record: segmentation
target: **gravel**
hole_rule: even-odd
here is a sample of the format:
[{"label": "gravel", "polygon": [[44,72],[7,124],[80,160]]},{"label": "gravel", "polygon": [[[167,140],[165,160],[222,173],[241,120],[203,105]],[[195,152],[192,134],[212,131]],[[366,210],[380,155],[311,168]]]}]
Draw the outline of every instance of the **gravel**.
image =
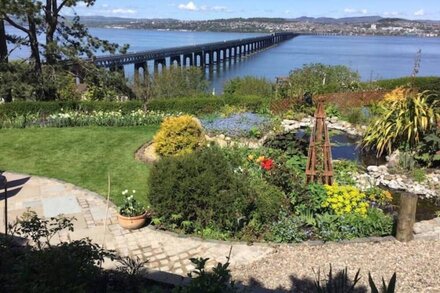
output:
[{"label": "gravel", "polygon": [[440,241],[426,241],[416,240],[408,243],[401,243],[397,241],[390,241],[375,243],[353,243],[347,244],[329,243],[317,246],[306,245],[290,246],[279,246],[273,254],[251,264],[244,266],[231,268],[234,279],[247,285],[257,282],[260,285],[253,285],[253,291],[265,291],[260,288],[270,289],[285,292],[313,292],[311,283],[315,280],[316,272],[320,269],[322,275],[326,276],[331,263],[334,272],[347,267],[351,280],[359,267],[361,269],[359,285],[368,286],[368,273],[370,271],[377,285],[381,284],[382,276],[387,282],[395,271],[397,275],[397,292],[440,292]]}]

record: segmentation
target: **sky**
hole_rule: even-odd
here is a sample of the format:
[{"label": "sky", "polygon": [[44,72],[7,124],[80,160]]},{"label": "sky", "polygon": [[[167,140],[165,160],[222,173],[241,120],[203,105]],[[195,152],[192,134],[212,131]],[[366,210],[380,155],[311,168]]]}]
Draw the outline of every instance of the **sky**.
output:
[{"label": "sky", "polygon": [[75,8],[65,10],[65,14],[71,14],[75,12],[80,16],[93,15],[139,18],[172,18],[186,20],[198,20],[240,17],[273,17],[292,18],[304,16],[313,17],[333,17],[337,18],[344,17],[379,15],[385,17],[398,17],[410,19],[425,19],[440,20],[440,0],[421,0],[417,1],[411,0],[321,0],[158,0],[96,0],[94,7],[85,7],[81,1]]}]

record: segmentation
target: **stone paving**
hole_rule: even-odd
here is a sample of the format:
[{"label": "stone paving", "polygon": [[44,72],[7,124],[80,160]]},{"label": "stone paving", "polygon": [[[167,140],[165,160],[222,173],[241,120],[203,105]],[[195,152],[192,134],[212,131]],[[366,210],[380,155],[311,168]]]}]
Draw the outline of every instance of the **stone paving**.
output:
[{"label": "stone paving", "polygon": [[[269,246],[257,245],[250,246],[245,244],[208,241],[186,237],[181,237],[173,233],[156,230],[148,226],[138,230],[130,231],[121,228],[117,222],[117,213],[114,205],[110,204],[107,212],[106,200],[97,194],[58,180],[6,172],[2,174],[8,179],[8,222],[12,222],[29,209],[44,217],[52,217],[61,214],[68,217],[75,217],[73,233],[64,231],[58,235],[58,241],[66,241],[75,240],[87,237],[108,249],[115,250],[122,256],[138,257],[143,260],[149,259],[148,266],[152,271],[159,271],[186,276],[194,267],[189,259],[193,257],[200,257],[209,258],[208,267],[210,267],[218,262],[225,262],[232,245],[231,260],[231,268],[238,264],[245,265],[264,257],[275,250]],[[0,208],[0,232],[4,232],[3,198]],[[0,190],[0,198],[4,197],[3,190]],[[107,225],[103,224],[107,218]]]}]

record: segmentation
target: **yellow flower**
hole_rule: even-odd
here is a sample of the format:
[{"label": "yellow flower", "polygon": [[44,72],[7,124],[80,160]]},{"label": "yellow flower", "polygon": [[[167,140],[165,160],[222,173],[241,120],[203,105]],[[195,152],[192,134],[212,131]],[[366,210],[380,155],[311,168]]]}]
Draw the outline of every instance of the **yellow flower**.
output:
[{"label": "yellow flower", "polygon": [[249,161],[253,161],[254,159],[254,155],[250,154],[250,156],[249,154],[247,158]]},{"label": "yellow flower", "polygon": [[264,159],[265,161],[265,157],[263,156],[261,156],[257,158],[256,162],[259,163],[263,161]]}]

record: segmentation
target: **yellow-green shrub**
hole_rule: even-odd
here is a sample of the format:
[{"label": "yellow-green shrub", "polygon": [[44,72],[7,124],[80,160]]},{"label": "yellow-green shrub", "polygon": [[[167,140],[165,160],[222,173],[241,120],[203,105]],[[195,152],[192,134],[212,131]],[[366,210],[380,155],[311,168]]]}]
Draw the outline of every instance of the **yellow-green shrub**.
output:
[{"label": "yellow-green shrub", "polygon": [[323,202],[322,207],[327,207],[331,208],[336,215],[350,214],[353,213],[362,215],[366,215],[369,204],[366,200],[366,195],[354,186],[342,186],[336,184],[332,185],[324,185],[327,192],[327,199]]},{"label": "yellow-green shrub", "polygon": [[157,134],[155,135],[154,140],[156,151],[160,156],[175,156],[185,154],[187,154],[200,147],[204,144],[205,140],[203,129],[200,123],[193,117],[189,115],[185,115],[177,117],[168,117],[163,121]]}]

